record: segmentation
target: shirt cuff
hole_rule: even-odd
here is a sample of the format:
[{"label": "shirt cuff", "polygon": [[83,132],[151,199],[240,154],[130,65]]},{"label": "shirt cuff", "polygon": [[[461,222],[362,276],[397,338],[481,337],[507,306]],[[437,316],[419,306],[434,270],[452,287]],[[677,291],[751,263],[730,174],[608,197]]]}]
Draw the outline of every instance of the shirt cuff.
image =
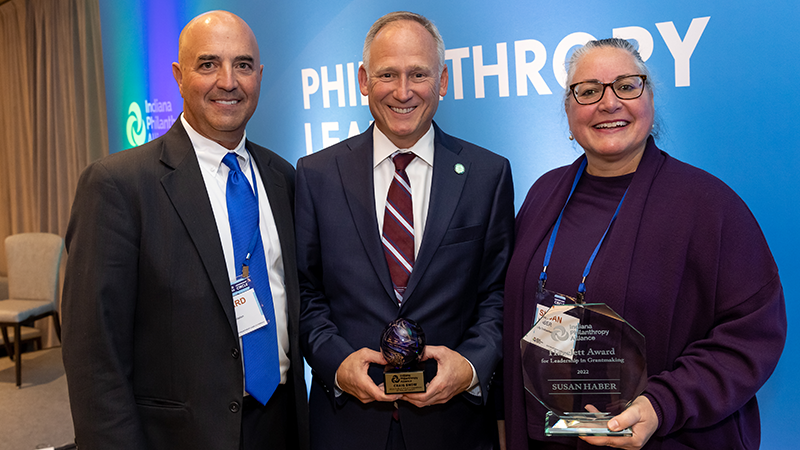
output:
[{"label": "shirt cuff", "polygon": [[475,368],[469,360],[465,358],[470,365],[473,375],[472,380],[470,385],[467,389],[466,392],[471,395],[478,397],[482,397],[482,392]]},{"label": "shirt cuff", "polygon": [[334,385],[334,394],[336,398],[340,397],[344,392],[339,386],[338,381],[338,370],[335,374]]}]

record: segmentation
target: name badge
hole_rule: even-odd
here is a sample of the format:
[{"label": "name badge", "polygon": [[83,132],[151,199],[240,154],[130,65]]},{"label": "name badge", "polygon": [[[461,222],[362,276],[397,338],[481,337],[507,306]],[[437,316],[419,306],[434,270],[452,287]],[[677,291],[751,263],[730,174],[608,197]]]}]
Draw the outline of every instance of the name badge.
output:
[{"label": "name badge", "polygon": [[555,355],[572,360],[574,355],[574,351],[580,322],[579,318],[561,313],[575,307],[572,305],[554,305],[541,317],[523,338],[523,340],[550,352],[552,356]]},{"label": "name badge", "polygon": [[231,284],[235,313],[239,337],[243,336],[268,324],[256,295],[255,291],[250,284],[248,279],[242,279],[240,278]]},{"label": "name badge", "polygon": [[548,310],[553,306],[564,305],[568,299],[574,304],[574,300],[562,294],[559,294],[545,289],[537,290],[536,297],[537,302],[535,315],[532,323],[534,324],[539,320],[544,317]]}]

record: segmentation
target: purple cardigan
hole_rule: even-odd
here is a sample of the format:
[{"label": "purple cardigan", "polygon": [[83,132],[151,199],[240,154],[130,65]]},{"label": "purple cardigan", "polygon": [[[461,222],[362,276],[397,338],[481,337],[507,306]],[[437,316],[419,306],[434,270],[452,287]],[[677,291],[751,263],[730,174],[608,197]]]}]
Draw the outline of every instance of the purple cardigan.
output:
[{"label": "purple cardigan", "polygon": [[[758,448],[760,441],[760,421],[755,394],[773,372],[784,346],[787,325],[783,292],[776,265],[757,222],[745,204],[729,187],[712,175],[677,160],[657,148],[651,136],[619,214],[604,244],[604,258],[598,257],[592,269],[586,302],[607,303],[647,337],[648,383],[645,392],[659,417],[659,425],[645,449],[720,448]],[[543,440],[543,420],[546,410],[523,390],[519,342],[530,323],[522,316],[523,302],[532,301],[534,292],[524,289],[528,269],[541,271],[541,261],[530,261],[550,230],[564,204],[583,155],[571,165],[550,171],[534,183],[516,219],[516,244],[506,277],[504,323],[504,368],[505,414],[509,450],[528,449],[528,435]],[[591,448],[581,441],[578,448]]]}]

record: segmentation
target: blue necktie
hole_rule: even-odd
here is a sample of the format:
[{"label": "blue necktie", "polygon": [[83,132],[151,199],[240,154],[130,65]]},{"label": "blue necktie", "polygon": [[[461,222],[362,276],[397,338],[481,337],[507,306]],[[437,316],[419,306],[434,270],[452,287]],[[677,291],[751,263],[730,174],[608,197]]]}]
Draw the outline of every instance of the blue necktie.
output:
[{"label": "blue necktie", "polygon": [[249,276],[268,324],[241,337],[242,341],[246,391],[265,406],[280,382],[275,316],[263,246],[259,230],[258,201],[247,179],[239,166],[235,153],[228,153],[223,159],[223,163],[230,169],[227,181],[226,194],[227,207],[233,243],[235,264],[237,276],[242,274],[242,265],[247,256],[253,237],[258,235],[249,260]]}]

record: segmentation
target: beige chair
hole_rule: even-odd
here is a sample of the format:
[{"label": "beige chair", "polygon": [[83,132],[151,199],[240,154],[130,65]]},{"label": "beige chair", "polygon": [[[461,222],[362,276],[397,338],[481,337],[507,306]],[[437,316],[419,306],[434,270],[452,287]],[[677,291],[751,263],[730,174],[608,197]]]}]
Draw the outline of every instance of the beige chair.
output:
[{"label": "beige chair", "polygon": [[52,315],[57,335],[61,340],[61,332],[57,306],[60,261],[63,253],[63,239],[57,235],[46,233],[23,233],[6,237],[5,243],[8,269],[9,289],[9,299],[0,300],[0,328],[5,345],[10,357],[15,360],[16,376],[16,386],[21,386],[21,372],[20,339],[13,339],[13,350],[10,344],[7,327],[13,327],[15,336],[21,336],[22,325],[32,326],[36,320]]},{"label": "beige chair", "polygon": [[[21,329],[21,336],[22,334],[21,344],[32,344],[34,351],[42,349],[42,333],[40,329],[32,327],[22,326]],[[13,346],[13,343],[16,338],[15,334],[15,329],[9,327],[7,330],[10,342]],[[1,334],[0,335],[0,345],[7,349],[6,343]]]},{"label": "beige chair", "polygon": [[[42,348],[42,331],[36,328],[22,326],[21,331],[22,337],[21,344],[33,343],[35,350]],[[7,276],[0,276],[0,300],[7,299],[9,298],[8,287],[8,280]],[[7,331],[12,344],[15,338],[13,327]],[[5,340],[0,334],[0,344],[7,349]]]}]

